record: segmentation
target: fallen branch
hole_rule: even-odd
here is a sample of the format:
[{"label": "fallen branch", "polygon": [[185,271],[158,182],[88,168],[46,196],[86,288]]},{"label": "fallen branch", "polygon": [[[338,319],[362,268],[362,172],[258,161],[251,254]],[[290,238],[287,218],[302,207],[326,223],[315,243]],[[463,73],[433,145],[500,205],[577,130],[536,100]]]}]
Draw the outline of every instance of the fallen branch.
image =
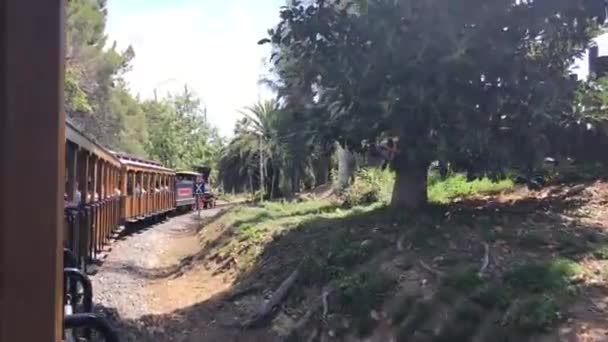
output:
[{"label": "fallen branch", "polygon": [[586,188],[586,185],[582,184],[578,184],[580,185],[576,185],[569,189],[567,191],[564,195],[564,197],[574,196],[579,194],[583,192]]},{"label": "fallen branch", "polygon": [[404,250],[403,243],[403,242],[405,238],[405,236],[402,236],[398,239],[397,244],[397,250],[401,252]]},{"label": "fallen branch", "polygon": [[323,287],[322,295],[321,295],[323,307],[323,319],[325,319],[326,318],[329,311],[328,297],[334,290],[332,286],[331,285],[327,285]]},{"label": "fallen branch", "polygon": [[293,285],[296,281],[299,275],[299,269],[294,270],[289,277],[285,279],[273,294],[269,301],[263,303],[255,316],[243,324],[243,328],[249,328],[260,325],[270,317],[270,315],[274,310],[283,300]]},{"label": "fallen branch", "polygon": [[490,249],[488,244],[487,243],[483,243],[484,247],[484,255],[482,259],[482,263],[478,274],[479,274],[480,277],[482,277],[489,264],[489,257]]},{"label": "fallen branch", "polygon": [[424,261],[420,260],[419,259],[419,263],[421,267],[438,278],[441,278],[445,276],[446,275],[442,272],[433,268],[425,263]]},{"label": "fallen branch", "polygon": [[213,273],[213,275],[217,275],[222,273],[225,271],[229,270],[232,266],[237,264],[236,259],[232,257],[228,257],[228,258],[221,262],[221,264],[219,264],[217,268]]}]

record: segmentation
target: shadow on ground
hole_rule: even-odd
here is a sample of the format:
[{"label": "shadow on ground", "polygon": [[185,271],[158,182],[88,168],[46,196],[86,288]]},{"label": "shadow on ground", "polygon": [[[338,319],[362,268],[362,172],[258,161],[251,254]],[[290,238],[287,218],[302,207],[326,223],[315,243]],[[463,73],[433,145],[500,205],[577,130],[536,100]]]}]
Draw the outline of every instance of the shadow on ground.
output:
[{"label": "shadow on ground", "polygon": [[[511,200],[488,199],[463,201],[447,205],[434,206],[414,215],[381,208],[365,212],[356,212],[341,218],[314,218],[286,231],[265,245],[252,267],[237,276],[236,289],[250,288],[263,292],[276,289],[296,268],[301,273],[295,285],[278,311],[292,320],[286,329],[294,341],[306,340],[319,331],[336,334],[335,340],[352,341],[353,331],[362,334],[374,333],[384,320],[383,316],[370,318],[371,311],[387,312],[390,332],[399,341],[557,341],[582,341],[582,336],[602,335],[606,327],[608,307],[606,281],[608,270],[603,260],[608,258],[608,237],[603,214],[590,219],[586,209],[605,206],[607,193],[603,193],[598,200],[598,194],[569,196],[529,197]],[[232,293],[226,292],[200,303],[163,315],[145,316],[136,321],[122,320],[112,309],[98,308],[113,318],[125,341],[269,341],[279,340],[268,328],[277,311],[256,330],[242,330],[240,324],[252,317],[251,308],[245,309]],[[519,275],[517,286],[511,284],[512,274],[523,266],[536,265],[556,259],[568,261],[585,268],[585,276],[579,275],[572,281],[552,272],[550,268],[530,268],[541,273]],[[230,241],[234,233],[228,229],[193,258],[202,260]],[[320,319],[322,309],[318,303],[322,292],[330,284],[335,290],[324,319]],[[541,311],[522,312],[521,303],[536,297],[551,299],[537,303]],[[481,290],[496,290],[510,298],[492,297],[489,303],[476,301]],[[412,281],[408,276],[413,276],[416,298],[402,295]],[[546,284],[568,292],[550,292],[538,284]],[[378,277],[388,281],[377,286],[365,282]],[[346,327],[341,330],[330,320],[338,316]],[[258,223],[268,217],[256,217],[246,224]],[[131,270],[146,277],[149,271]],[[556,283],[542,283],[553,276]],[[401,306],[399,313],[387,308]],[[446,283],[453,287],[443,292]],[[556,304],[563,307],[543,307]],[[381,338],[371,341],[389,341]],[[478,270],[483,276],[475,277]],[[337,206],[326,210],[339,210]],[[455,278],[462,282],[451,283]]]}]

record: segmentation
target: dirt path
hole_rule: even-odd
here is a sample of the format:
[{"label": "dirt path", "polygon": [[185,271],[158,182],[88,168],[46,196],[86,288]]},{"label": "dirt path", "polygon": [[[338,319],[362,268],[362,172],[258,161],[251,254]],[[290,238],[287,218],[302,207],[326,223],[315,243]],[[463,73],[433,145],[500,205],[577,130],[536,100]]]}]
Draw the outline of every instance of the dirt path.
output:
[{"label": "dirt path", "polygon": [[[224,341],[273,341],[272,336],[262,332],[249,332],[243,337],[238,329],[232,328],[225,322],[235,322],[242,319],[242,312],[231,303],[226,303],[216,298],[231,287],[233,279],[213,274],[213,270],[206,269],[203,265],[192,263],[192,267],[188,267],[193,255],[200,250],[197,228],[202,224],[196,213],[175,217],[163,222],[142,229],[115,242],[110,253],[95,275],[91,277],[94,289],[94,299],[98,310],[111,318],[124,341],[195,341],[199,342]],[[206,217],[216,215],[220,209],[214,209],[201,212]]]}]

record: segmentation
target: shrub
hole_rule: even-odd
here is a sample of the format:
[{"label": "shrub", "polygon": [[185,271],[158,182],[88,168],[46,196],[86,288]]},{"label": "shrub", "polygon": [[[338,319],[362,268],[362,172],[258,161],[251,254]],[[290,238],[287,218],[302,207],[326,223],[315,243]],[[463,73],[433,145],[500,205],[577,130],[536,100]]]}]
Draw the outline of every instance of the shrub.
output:
[{"label": "shrub", "polygon": [[390,171],[377,168],[361,169],[355,176],[355,182],[344,192],[344,203],[348,206],[353,206],[369,204],[381,201],[387,202],[390,198],[394,181],[394,173]]}]

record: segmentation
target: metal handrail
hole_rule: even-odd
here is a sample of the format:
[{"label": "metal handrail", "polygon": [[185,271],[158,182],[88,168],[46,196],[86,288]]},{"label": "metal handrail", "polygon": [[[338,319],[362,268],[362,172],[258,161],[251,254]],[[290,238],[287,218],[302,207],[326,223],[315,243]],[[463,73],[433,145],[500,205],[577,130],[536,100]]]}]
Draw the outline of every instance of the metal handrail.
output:
[{"label": "metal handrail", "polygon": [[93,294],[92,285],[90,280],[87,275],[78,269],[74,268],[64,268],[64,276],[66,280],[66,284],[70,283],[70,294],[73,301],[77,295],[77,288],[76,284],[79,283],[82,285],[83,291],[83,300],[82,298],[83,308],[84,312],[88,312],[89,313],[93,311]]}]

